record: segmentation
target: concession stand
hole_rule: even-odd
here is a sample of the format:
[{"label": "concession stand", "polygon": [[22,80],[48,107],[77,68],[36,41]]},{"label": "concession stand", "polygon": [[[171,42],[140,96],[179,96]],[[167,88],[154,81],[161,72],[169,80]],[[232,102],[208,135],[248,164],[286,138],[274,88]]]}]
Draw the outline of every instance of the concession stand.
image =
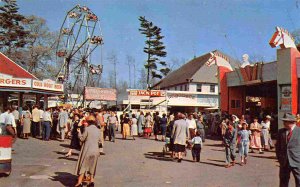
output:
[{"label": "concession stand", "polygon": [[45,80],[40,80],[32,74],[27,71],[23,68],[1,53],[0,54],[0,110],[3,111],[3,108],[9,106],[13,105],[17,105],[20,111],[22,111],[22,107],[26,106],[30,107],[33,103],[42,107],[46,108],[48,104],[48,97],[58,95],[63,95],[64,91],[63,84],[59,84],[49,79]]}]

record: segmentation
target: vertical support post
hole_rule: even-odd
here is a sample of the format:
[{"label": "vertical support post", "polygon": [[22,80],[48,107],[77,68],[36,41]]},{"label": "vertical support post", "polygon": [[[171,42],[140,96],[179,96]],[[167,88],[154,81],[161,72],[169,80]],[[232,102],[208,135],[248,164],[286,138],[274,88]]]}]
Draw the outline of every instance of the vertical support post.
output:
[{"label": "vertical support post", "polygon": [[23,109],[23,97],[24,93],[23,92],[19,92],[18,97],[19,97],[18,102],[18,110],[21,118],[22,114],[21,116]]},{"label": "vertical support post", "polygon": [[11,92],[3,92],[3,105],[4,109],[6,107],[8,107],[8,101],[9,93]]},{"label": "vertical support post", "polygon": [[[82,103],[83,109],[85,106],[86,98],[85,94],[86,96],[86,87],[84,87],[83,98],[83,102]],[[79,97],[79,99],[80,99],[80,98]]]},{"label": "vertical support post", "polygon": [[44,94],[44,109],[45,111],[47,107],[48,109],[48,95],[46,94]]},{"label": "vertical support post", "polygon": [[222,112],[221,111],[221,92],[220,79],[221,79],[220,74],[220,67],[217,67],[218,81],[218,113]]},{"label": "vertical support post", "polygon": [[40,107],[42,107],[39,105],[41,105],[40,101],[42,96],[41,94],[36,94],[36,105]]}]

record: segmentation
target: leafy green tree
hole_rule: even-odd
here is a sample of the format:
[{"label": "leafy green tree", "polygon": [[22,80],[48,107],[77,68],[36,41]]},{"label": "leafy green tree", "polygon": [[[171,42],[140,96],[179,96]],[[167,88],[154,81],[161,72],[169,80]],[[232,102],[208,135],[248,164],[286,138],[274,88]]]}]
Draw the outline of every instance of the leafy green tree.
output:
[{"label": "leafy green tree", "polygon": [[147,60],[145,66],[147,70],[147,89],[149,89],[150,85],[150,78],[154,79],[155,78],[161,79],[162,77],[167,75],[168,74],[170,70],[167,66],[166,62],[161,60],[161,58],[166,57],[167,53],[165,50],[165,46],[161,40],[165,37],[161,35],[161,28],[157,27],[153,23],[149,21],[144,17],[140,16],[139,19],[140,23],[140,27],[139,31],[144,35],[146,36],[146,40],[145,42],[146,46],[144,47],[144,51],[147,55]]},{"label": "leafy green tree", "polygon": [[21,23],[26,22],[26,18],[22,15],[18,13],[18,6],[16,2],[16,0],[2,0],[3,3],[1,3],[0,10],[0,50],[10,57],[12,57],[12,51],[16,49],[21,48],[25,46],[27,41],[26,39],[29,33],[29,32],[25,30]]},{"label": "leafy green tree", "polygon": [[[55,76],[57,70],[53,72],[52,69],[56,69],[57,65],[54,63],[55,59],[55,50],[52,48],[54,47],[58,37],[56,33],[50,31],[46,24],[46,21],[42,18],[34,16],[27,16],[28,23],[24,24],[24,28],[30,32],[27,38],[27,43],[25,47],[19,50],[19,55],[20,53],[19,59],[15,60],[25,66],[28,71],[35,74],[38,78],[45,78]],[[43,70],[47,70],[46,72]]]}]

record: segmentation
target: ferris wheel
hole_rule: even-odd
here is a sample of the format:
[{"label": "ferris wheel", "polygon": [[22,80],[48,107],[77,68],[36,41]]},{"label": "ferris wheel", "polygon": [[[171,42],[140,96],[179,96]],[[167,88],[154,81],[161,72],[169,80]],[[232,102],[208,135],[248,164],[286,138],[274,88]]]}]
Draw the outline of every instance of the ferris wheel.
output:
[{"label": "ferris wheel", "polygon": [[[58,63],[62,65],[56,77],[57,81],[63,82],[65,86],[65,101],[68,94],[75,93],[82,95],[84,90],[84,86],[94,86],[95,79],[100,80],[103,68],[102,61],[102,54],[103,38],[99,19],[88,7],[77,5],[69,11],[68,10],[60,30],[56,51],[56,59]],[[99,45],[101,47],[100,54],[96,57],[100,57],[96,65],[91,63],[91,56]]]}]

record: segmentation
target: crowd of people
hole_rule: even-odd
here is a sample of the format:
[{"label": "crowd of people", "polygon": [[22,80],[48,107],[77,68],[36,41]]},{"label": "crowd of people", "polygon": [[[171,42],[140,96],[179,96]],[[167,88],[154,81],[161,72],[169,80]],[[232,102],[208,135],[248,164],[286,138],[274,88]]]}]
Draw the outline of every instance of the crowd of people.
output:
[{"label": "crowd of people", "polygon": [[[239,153],[241,166],[247,164],[249,149],[253,153],[256,149],[261,154],[269,150],[275,148],[270,133],[272,117],[268,114],[261,117],[247,115],[243,115],[239,118],[235,115],[199,113],[189,113],[191,114],[177,112],[168,114],[156,112],[152,113],[148,111],[123,112],[119,117],[115,111],[92,109],[85,109],[81,108],[67,109],[64,107],[40,109],[38,106],[34,106],[31,112],[28,107],[24,107],[22,113],[20,114],[17,107],[6,108],[4,112],[0,114],[0,134],[5,135],[12,135],[14,142],[17,137],[22,138],[27,140],[29,137],[41,139],[45,141],[55,140],[64,141],[66,137],[71,139],[70,148],[65,156],[68,157],[72,156],[73,150],[79,150],[80,153],[75,173],[79,176],[77,186],[80,186],[87,171],[90,175],[90,181],[93,185],[98,155],[105,155],[104,150],[104,142],[107,137],[109,141],[116,142],[116,131],[121,131],[122,139],[141,137],[148,138],[152,136],[157,141],[164,141],[171,152],[171,157],[175,159],[180,163],[190,148],[194,162],[200,162],[200,156],[206,137],[214,138],[220,138],[225,149],[225,155],[226,168],[234,166],[236,162],[236,147]],[[300,124],[300,115],[297,116],[293,122]],[[276,145],[278,150],[281,148]]]}]

